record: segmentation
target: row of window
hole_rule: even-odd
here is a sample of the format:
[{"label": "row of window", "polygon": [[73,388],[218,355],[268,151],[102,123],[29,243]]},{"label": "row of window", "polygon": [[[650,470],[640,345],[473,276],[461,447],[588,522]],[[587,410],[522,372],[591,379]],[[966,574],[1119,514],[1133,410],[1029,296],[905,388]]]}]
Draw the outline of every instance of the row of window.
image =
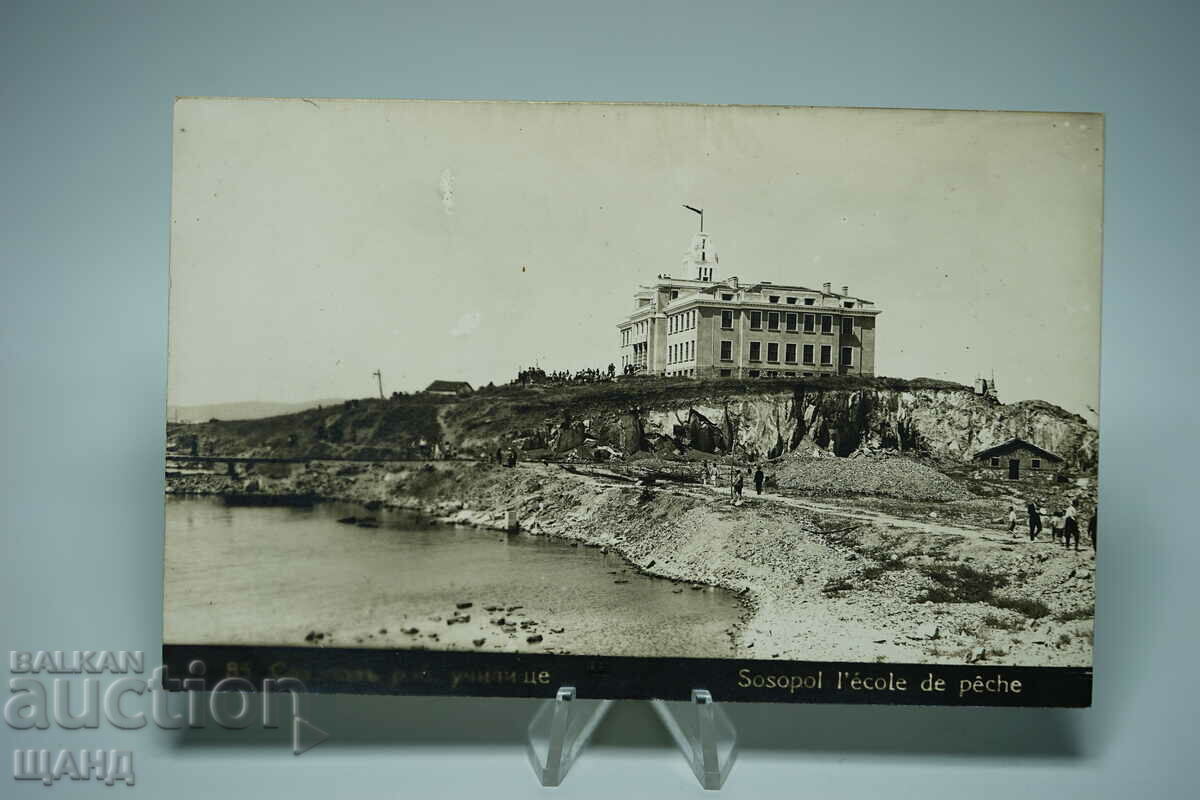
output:
[{"label": "row of window", "polygon": [[690,361],[694,359],[694,341],[689,340],[668,346],[668,363],[677,363]]},{"label": "row of window", "polygon": [[[768,295],[768,302],[772,304],[779,304],[781,299],[780,295]],[[815,305],[816,298],[812,297],[803,297],[803,305],[810,306]],[[788,295],[785,299],[786,304],[791,305],[797,304],[797,297]],[[721,294],[722,301],[733,301],[736,297],[730,293]],[[846,300],[841,303],[846,308],[854,308],[855,304],[854,300]]]},{"label": "row of window", "polygon": [[694,329],[696,326],[698,315],[698,311],[694,309],[681,313],[672,315],[668,317],[668,333],[674,333]]},{"label": "row of window", "polygon": [[[803,305],[815,305],[815,297],[803,297]],[[767,300],[773,304],[779,304],[781,297],[777,295],[770,295]],[[798,301],[797,297],[793,296],[786,296],[786,304],[795,305]],[[730,293],[726,293],[721,296],[722,301],[734,301],[734,294]]]},{"label": "row of window", "polygon": [[622,329],[621,334],[621,346],[627,346],[634,340],[643,337],[648,332],[649,324],[648,320],[638,322],[627,328]]},{"label": "row of window", "polygon": [[[753,378],[765,377],[769,378],[773,378],[781,376],[786,377],[796,377],[798,372],[792,371],[781,371],[771,370],[763,371],[755,369],[747,370],[748,377]],[[721,369],[719,373],[721,377],[732,377],[733,369]],[[800,375],[804,377],[814,377],[814,372],[801,372]],[[820,377],[827,377],[823,373]]]},{"label": "row of window", "polygon": [[[733,361],[733,341],[723,339],[720,343],[720,361]],[[752,341],[749,345],[748,361],[753,362],[762,362],[762,342]],[[820,365],[825,366],[833,366],[832,345],[820,345]],[[797,363],[797,344],[787,342],[784,346],[784,363]],[[804,344],[802,351],[802,364],[815,364],[816,347],[811,344]],[[779,343],[768,342],[766,352],[766,362],[779,363]],[[853,358],[854,348],[846,346],[840,349],[840,366],[853,366]]]},{"label": "row of window", "polygon": [[[1033,458],[1031,461],[1031,468],[1036,470],[1041,469],[1042,463],[1041,458]],[[990,459],[990,465],[993,467],[1001,467],[1001,458],[997,456],[992,456]]]},{"label": "row of window", "polygon": [[[827,335],[833,333],[833,317],[828,315],[803,314],[802,318],[797,312],[780,312],[768,311],[766,315],[766,330],[779,332],[782,320],[786,332],[798,332],[802,320],[804,333],[816,333],[819,318],[820,332]],[[751,330],[762,330],[764,320],[762,311],[749,311],[749,326]],[[734,310],[722,310],[721,329],[732,330],[734,326]],[[853,335],[853,317],[842,317],[840,326],[842,335]]]},{"label": "row of window", "polygon": [[[784,331],[793,333],[801,332],[809,334],[816,333],[819,328],[822,335],[833,335],[834,317],[830,315],[802,314],[795,312],[778,312],[770,311],[765,313],[766,330],[773,332]],[[698,310],[695,309],[668,317],[668,333],[674,333],[695,329],[698,322]],[[643,321],[621,331],[621,345],[626,346],[643,335],[648,329],[649,321]],[[749,329],[759,331],[764,330],[764,311],[749,311]],[[734,330],[734,310],[722,310],[721,315],[721,329]],[[841,335],[852,336],[854,331],[854,317],[841,317],[840,329]]]},{"label": "row of window", "polygon": [[638,366],[647,366],[648,349],[646,343],[634,343],[632,351],[632,355],[622,355],[622,369],[629,365]]}]

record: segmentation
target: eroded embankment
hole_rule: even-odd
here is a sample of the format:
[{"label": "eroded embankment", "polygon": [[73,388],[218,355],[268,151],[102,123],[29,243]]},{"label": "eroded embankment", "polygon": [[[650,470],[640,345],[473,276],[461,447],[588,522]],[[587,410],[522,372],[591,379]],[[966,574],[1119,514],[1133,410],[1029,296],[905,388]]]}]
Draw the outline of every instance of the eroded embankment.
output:
[{"label": "eroded embankment", "polygon": [[[890,532],[885,520],[870,523],[783,497],[750,498],[740,506],[731,504],[725,492],[700,486],[639,487],[616,473],[574,473],[555,465],[522,464],[513,470],[486,463],[348,464],[313,462],[301,472],[281,478],[250,477],[256,491],[281,494],[300,493],[376,506],[417,510],[447,522],[503,528],[505,511],[515,511],[523,530],[610,548],[647,573],[690,583],[723,587],[739,594],[748,611],[734,638],[739,657],[823,660],[959,663],[982,660],[1008,664],[1083,665],[1090,663],[1091,559],[1009,540],[983,530]],[[247,483],[209,474],[172,477],[169,492],[219,493],[245,489]]]}]

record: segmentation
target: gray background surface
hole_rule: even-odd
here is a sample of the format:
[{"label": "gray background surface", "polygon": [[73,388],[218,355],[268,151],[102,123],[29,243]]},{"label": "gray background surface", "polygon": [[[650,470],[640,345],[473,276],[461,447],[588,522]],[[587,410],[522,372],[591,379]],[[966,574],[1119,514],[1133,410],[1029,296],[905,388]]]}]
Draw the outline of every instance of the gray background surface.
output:
[{"label": "gray background surface", "polygon": [[[1087,711],[743,706],[733,709],[745,750],[724,792],[731,797],[1185,797],[1195,792],[1197,666],[1195,480],[1191,460],[1197,441],[1194,313],[1197,288],[1196,34],[1200,14],[1193,3],[506,3],[386,3],[5,3],[0,14],[0,176],[2,473],[1,649],[141,649],[153,664],[159,646],[171,104],[175,95],[562,99],[1098,111],[1107,113],[1107,155],[1101,475],[1106,541],[1100,562],[1095,707]],[[136,795],[225,796],[532,796],[541,794],[524,762],[519,733],[532,706],[524,702],[335,697],[314,701],[309,714],[333,739],[296,759],[284,731],[170,733],[157,730],[3,731],[3,758],[15,747],[133,749],[138,785],[120,790],[66,781],[50,789],[0,774],[0,794],[127,792]],[[691,796],[701,792],[644,705],[620,704],[559,794],[564,797],[640,794]]]}]

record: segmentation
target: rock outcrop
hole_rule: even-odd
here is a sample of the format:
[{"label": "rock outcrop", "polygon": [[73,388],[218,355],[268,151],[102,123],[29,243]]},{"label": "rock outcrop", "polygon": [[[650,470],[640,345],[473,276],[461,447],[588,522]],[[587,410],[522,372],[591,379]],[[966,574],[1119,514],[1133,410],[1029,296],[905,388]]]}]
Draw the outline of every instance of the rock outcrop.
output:
[{"label": "rock outcrop", "polygon": [[539,387],[504,387],[459,399],[408,397],[389,400],[350,401],[334,409],[319,409],[263,420],[168,426],[168,443],[173,452],[260,457],[381,459],[441,458],[458,455],[495,459],[496,448],[515,449],[528,458],[603,458],[650,453],[662,455],[692,451],[716,454],[734,453],[750,461],[790,454],[843,456],[883,450],[965,462],[982,449],[1017,436],[1061,456],[1071,470],[1090,474],[1096,470],[1098,434],[1083,418],[1040,400],[1003,404],[961,385],[923,380],[841,379],[800,382],[752,382],[643,380]]},{"label": "rock outcrop", "polygon": [[534,424],[516,439],[547,443],[560,455],[586,442],[609,446],[624,453],[696,450],[720,455],[732,451],[752,460],[773,458],[793,451],[848,456],[862,449],[880,449],[967,461],[978,451],[1017,436],[1062,456],[1070,468],[1087,473],[1096,470],[1098,432],[1080,417],[1048,403],[1029,401],[1005,405],[966,389],[819,389],[799,387],[793,390],[748,393],[676,403],[668,401],[637,409],[622,409],[594,414],[589,420],[527,420]]}]

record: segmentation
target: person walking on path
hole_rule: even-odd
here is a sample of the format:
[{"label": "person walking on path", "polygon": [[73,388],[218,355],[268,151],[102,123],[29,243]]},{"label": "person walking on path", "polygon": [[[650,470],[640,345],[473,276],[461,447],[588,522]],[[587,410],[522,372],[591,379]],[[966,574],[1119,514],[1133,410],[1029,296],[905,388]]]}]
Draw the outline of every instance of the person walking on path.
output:
[{"label": "person walking on path", "polygon": [[736,501],[741,499],[744,486],[744,482],[742,474],[739,471],[733,485],[733,489]]},{"label": "person walking on path", "polygon": [[765,478],[761,465],[757,467],[753,477],[756,491],[756,494],[761,495]]},{"label": "person walking on path", "polygon": [[1026,509],[1028,514],[1029,532],[1030,541],[1035,541],[1042,529],[1041,516],[1034,502],[1031,501],[1027,503]]},{"label": "person walking on path", "polygon": [[1080,532],[1077,519],[1077,512],[1073,501],[1068,501],[1068,505],[1064,513],[1064,547],[1069,549],[1073,539],[1074,545],[1074,549],[1077,553],[1079,549]]},{"label": "person walking on path", "polygon": [[1017,516],[1015,506],[1011,506],[1008,515],[1008,530],[1010,533],[1015,535],[1015,529],[1017,521]]},{"label": "person walking on path", "polygon": [[1094,555],[1096,551],[1097,533],[1098,521],[1097,523],[1098,513],[1098,507],[1093,513],[1088,524],[1088,530],[1091,542]]}]

